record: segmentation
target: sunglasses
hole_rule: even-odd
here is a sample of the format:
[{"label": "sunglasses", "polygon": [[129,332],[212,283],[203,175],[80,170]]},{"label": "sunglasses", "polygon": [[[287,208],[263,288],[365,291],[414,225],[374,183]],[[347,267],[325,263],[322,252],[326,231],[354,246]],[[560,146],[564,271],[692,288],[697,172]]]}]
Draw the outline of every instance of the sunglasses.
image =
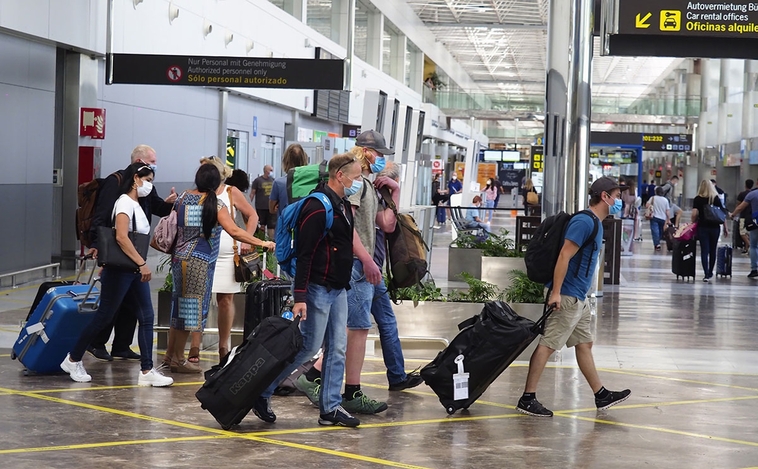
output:
[{"label": "sunglasses", "polygon": [[341,171],[344,167],[353,163],[357,162],[357,158],[353,157],[351,160],[346,162],[339,167],[338,167],[336,172],[337,172]]}]

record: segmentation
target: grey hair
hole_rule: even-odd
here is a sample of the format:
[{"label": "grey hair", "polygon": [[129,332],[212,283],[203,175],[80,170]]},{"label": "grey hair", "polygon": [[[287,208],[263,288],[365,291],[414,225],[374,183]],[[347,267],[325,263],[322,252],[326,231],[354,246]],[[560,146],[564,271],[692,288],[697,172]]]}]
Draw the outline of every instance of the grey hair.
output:
[{"label": "grey hair", "polygon": [[144,161],[147,157],[149,153],[155,153],[155,150],[151,147],[147,145],[142,144],[137,146],[133,149],[131,155],[131,162],[134,163],[139,159]]},{"label": "grey hair", "polygon": [[389,178],[397,181],[400,177],[400,166],[392,161],[387,161],[384,169],[378,173],[378,176],[385,176]]}]

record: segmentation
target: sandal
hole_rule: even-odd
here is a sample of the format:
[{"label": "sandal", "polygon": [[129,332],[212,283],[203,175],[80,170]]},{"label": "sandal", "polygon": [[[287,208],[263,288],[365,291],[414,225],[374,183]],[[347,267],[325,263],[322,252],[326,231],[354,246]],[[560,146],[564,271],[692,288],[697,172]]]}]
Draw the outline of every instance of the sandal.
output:
[{"label": "sandal", "polygon": [[199,354],[200,352],[199,347],[191,347],[189,351],[189,352],[187,360],[188,361],[193,364],[198,364],[200,360],[199,358]]},{"label": "sandal", "polygon": [[198,373],[203,372],[199,365],[189,362],[186,358],[180,362],[172,361],[170,367],[171,371],[175,373]]},{"label": "sandal", "polygon": [[161,365],[157,368],[160,369],[170,369],[173,361],[168,352],[166,352],[163,359]]}]

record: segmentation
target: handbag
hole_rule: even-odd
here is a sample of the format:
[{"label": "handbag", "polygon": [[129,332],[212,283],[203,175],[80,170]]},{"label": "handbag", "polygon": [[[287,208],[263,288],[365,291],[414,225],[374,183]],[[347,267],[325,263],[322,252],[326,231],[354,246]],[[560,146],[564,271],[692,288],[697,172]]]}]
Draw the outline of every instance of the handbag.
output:
[{"label": "handbag", "polygon": [[651,220],[653,217],[654,212],[653,205],[653,201],[654,197],[652,197],[648,202],[647,206],[646,207],[645,215],[644,215],[646,220]]},{"label": "handbag", "polygon": [[703,206],[702,215],[703,221],[713,224],[724,224],[726,220],[726,213],[722,207],[716,206],[712,204],[706,204]]},{"label": "handbag", "polygon": [[[101,266],[134,272],[139,272],[139,267],[120,247],[116,239],[116,231],[115,227],[97,226],[98,240],[98,248],[97,265]],[[132,230],[128,235],[134,247],[143,259],[147,259],[147,255],[150,244],[150,235],[136,232],[136,212],[132,217]]]},{"label": "handbag", "polygon": [[[172,208],[170,214],[161,218],[157,225],[150,243],[150,246],[159,251],[170,254],[173,252],[176,242],[178,227],[178,223],[177,219],[178,215],[176,209]],[[185,192],[179,200],[179,206],[181,205]]]},{"label": "handbag", "polygon": [[697,231],[697,222],[693,223],[683,224],[675,233],[673,237],[677,240],[685,241],[689,241],[695,238]]},{"label": "handbag", "polygon": [[[234,267],[235,281],[241,283],[247,283],[261,277],[262,267],[262,260],[260,255],[256,250],[244,255],[239,255],[237,241],[233,237]],[[227,187],[227,192],[229,196],[230,204],[230,214],[233,220],[235,219],[234,207],[233,203],[231,187]]]}]

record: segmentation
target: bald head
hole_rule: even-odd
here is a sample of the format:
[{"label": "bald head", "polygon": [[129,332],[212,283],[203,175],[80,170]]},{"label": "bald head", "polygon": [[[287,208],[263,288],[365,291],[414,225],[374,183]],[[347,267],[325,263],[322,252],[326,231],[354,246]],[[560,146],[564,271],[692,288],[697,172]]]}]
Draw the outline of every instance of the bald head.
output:
[{"label": "bald head", "polygon": [[139,160],[149,165],[156,165],[157,158],[155,150],[151,147],[147,145],[141,144],[134,148],[131,154],[131,163],[135,163]]},{"label": "bald head", "polygon": [[270,165],[265,165],[263,169],[264,173],[264,175],[267,179],[270,175],[272,171],[273,173],[273,167]]}]

